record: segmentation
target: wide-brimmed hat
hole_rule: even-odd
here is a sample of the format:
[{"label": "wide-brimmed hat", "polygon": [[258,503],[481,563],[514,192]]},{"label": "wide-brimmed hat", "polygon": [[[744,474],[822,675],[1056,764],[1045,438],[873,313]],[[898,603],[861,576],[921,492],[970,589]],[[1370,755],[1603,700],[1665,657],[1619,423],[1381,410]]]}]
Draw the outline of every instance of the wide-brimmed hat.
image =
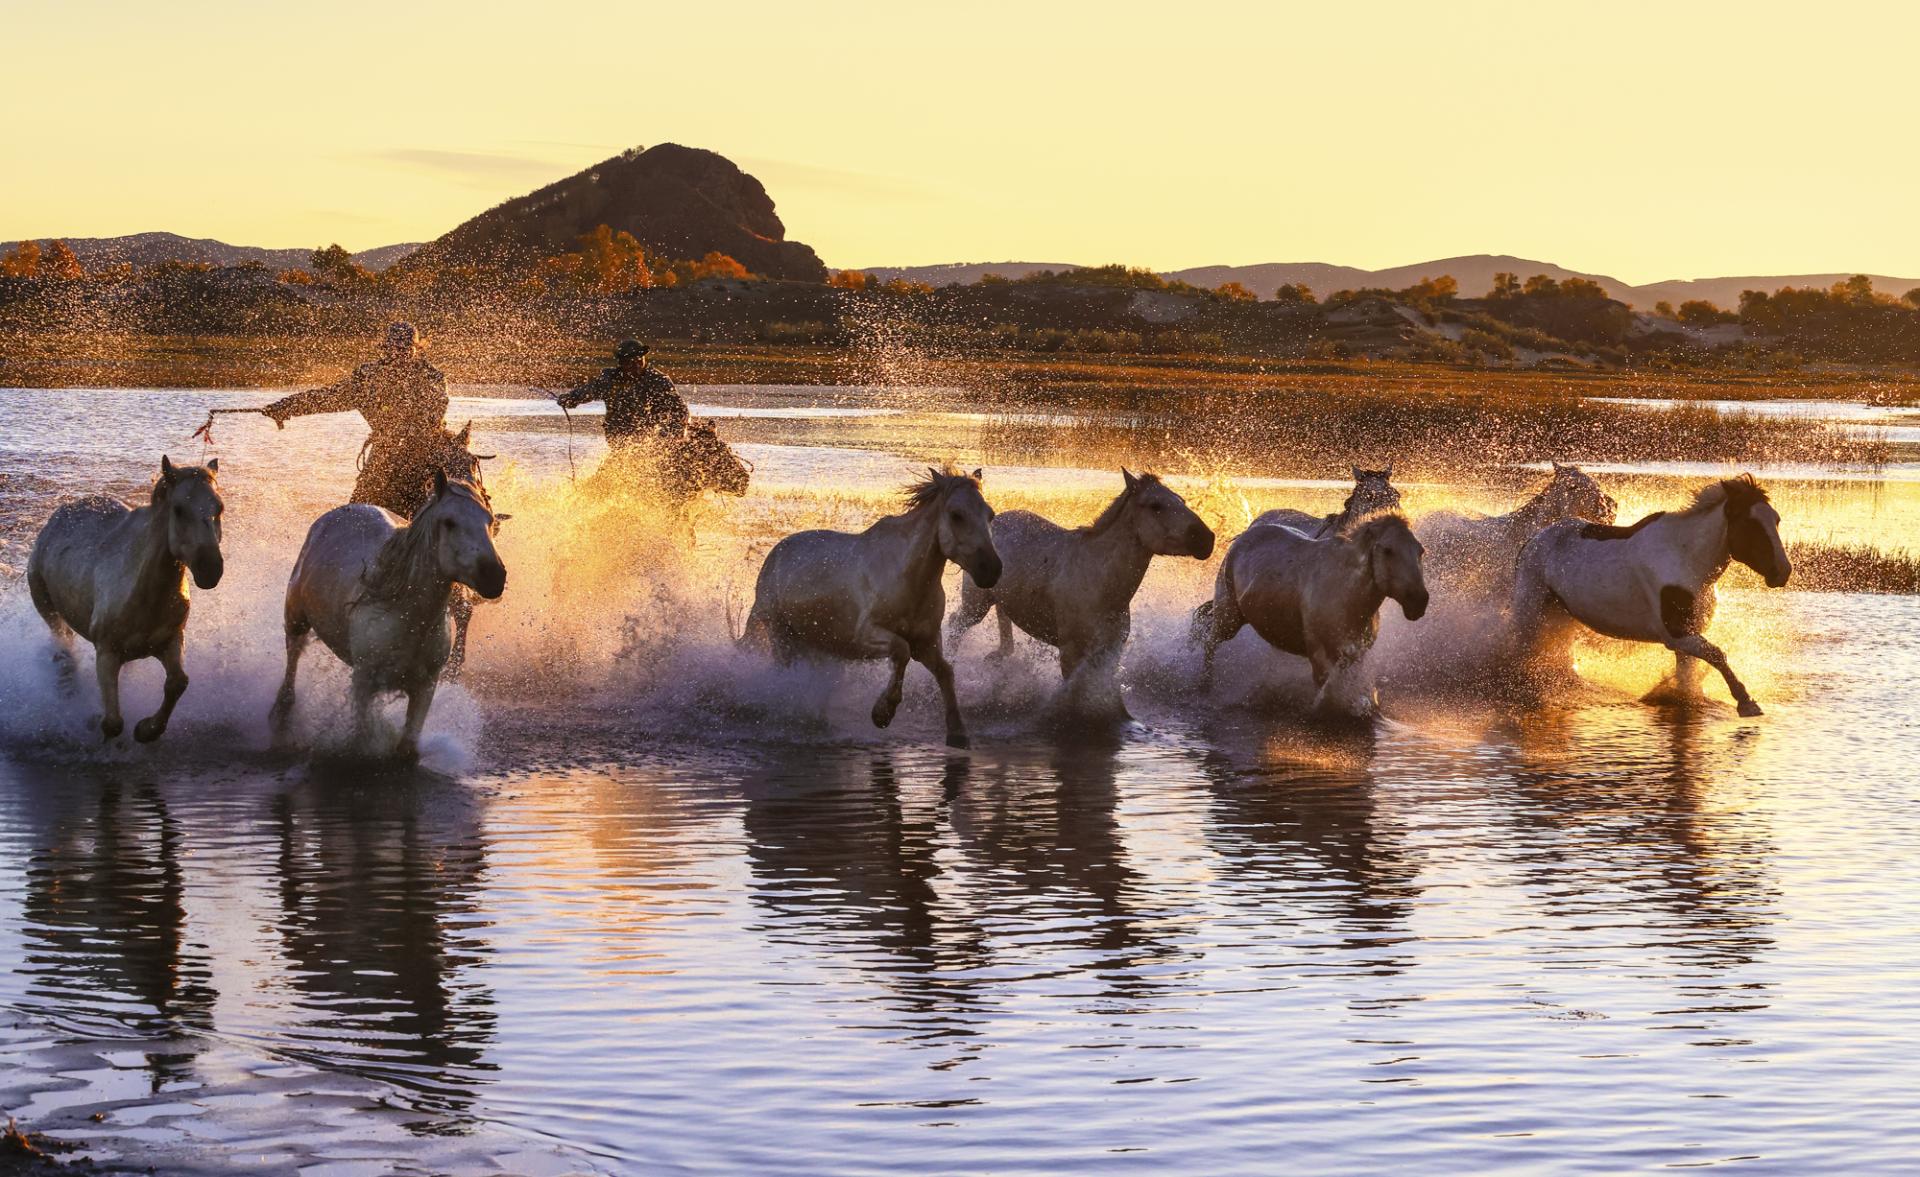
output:
[{"label": "wide-brimmed hat", "polygon": [[388,347],[403,349],[411,351],[419,345],[420,341],[419,333],[412,323],[401,321],[390,323],[385,336],[385,343]]},{"label": "wide-brimmed hat", "polygon": [[649,353],[649,347],[635,339],[629,338],[621,341],[616,347],[614,354],[617,361],[622,362],[643,357]]}]

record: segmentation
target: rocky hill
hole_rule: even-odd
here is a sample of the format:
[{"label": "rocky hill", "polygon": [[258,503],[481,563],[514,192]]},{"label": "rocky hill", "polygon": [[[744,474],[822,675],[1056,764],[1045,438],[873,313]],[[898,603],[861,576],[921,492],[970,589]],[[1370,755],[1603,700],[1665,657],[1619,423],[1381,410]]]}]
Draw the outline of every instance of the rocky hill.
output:
[{"label": "rocky hill", "polygon": [[809,246],[785,239],[785,229],[762,183],[716,152],[664,143],[647,150],[633,149],[476,216],[409,256],[401,267],[446,268],[473,266],[484,272],[502,273],[575,248],[578,238],[602,224],[631,234],[648,248],[673,259],[698,258],[715,251],[734,257],[754,273],[772,278],[817,282],[825,280],[826,268]]}]

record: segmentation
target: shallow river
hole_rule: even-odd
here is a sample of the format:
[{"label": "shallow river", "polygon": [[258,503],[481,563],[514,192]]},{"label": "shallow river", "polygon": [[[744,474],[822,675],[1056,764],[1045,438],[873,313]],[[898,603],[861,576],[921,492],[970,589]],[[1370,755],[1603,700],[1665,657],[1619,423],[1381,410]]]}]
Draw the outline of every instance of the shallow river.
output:
[{"label": "shallow river", "polygon": [[[706,515],[690,552],[569,511],[567,435],[536,402],[464,401],[504,510],[508,600],[478,614],[471,679],[441,693],[420,769],[374,774],[330,759],[345,678],[316,651],[303,715],[316,755],[267,753],[264,710],[279,671],[278,595],[305,523],[350,484],[356,422],[222,420],[215,434],[229,508],[228,581],[196,599],[187,657],[194,684],[160,745],[100,747],[86,728],[94,701],[59,702],[19,577],[26,543],[58,492],[142,481],[161,448],[197,460],[185,437],[210,404],[253,403],[254,394],[0,392],[0,701],[0,1112],[113,1160],[175,1172],[1377,1172],[1595,1171],[1724,1164],[1752,1172],[1899,1171],[1911,1166],[1920,1007],[1920,853],[1912,686],[1920,661],[1920,598],[1730,589],[1716,630],[1769,714],[1739,721],[1723,700],[1689,712],[1640,705],[1660,660],[1596,646],[1582,660],[1592,689],[1548,708],[1515,711],[1430,682],[1428,667],[1474,656],[1482,626],[1437,608],[1429,633],[1392,618],[1381,643],[1386,719],[1359,732],[1300,722],[1298,672],[1244,640],[1229,650],[1218,694],[1195,699],[1180,630],[1212,567],[1157,565],[1143,590],[1126,678],[1135,726],[1097,735],[1051,719],[1054,672],[1036,650],[989,667],[985,626],[956,652],[975,750],[940,748],[937,698],[918,667],[889,732],[865,723],[879,670],[774,672],[730,650],[729,618],[770,535],[791,526],[867,519],[931,444],[971,461],[966,419],[807,411],[820,394],[714,388],[695,395],[754,431],[755,492]],[[1819,473],[1775,496],[1843,538],[1909,527],[1916,507],[1897,477],[1867,485]],[[1117,474],[990,468],[988,492],[1091,516]],[[1332,510],[1344,489],[1323,471],[1291,471],[1230,489],[1174,482],[1228,514],[1283,501]],[[1623,471],[1623,502],[1658,506],[1697,475]],[[1409,503],[1494,505],[1476,485],[1409,487]],[[160,676],[151,663],[128,673],[129,716],[153,706]],[[576,415],[573,458],[584,475],[602,453]]]}]

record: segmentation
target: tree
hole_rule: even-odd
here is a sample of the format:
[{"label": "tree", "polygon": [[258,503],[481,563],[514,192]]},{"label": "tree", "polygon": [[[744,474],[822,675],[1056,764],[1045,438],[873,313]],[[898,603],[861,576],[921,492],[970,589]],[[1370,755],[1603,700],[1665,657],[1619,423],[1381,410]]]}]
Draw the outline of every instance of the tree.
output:
[{"label": "tree", "polygon": [[1522,288],[1523,293],[1530,296],[1552,296],[1558,294],[1560,289],[1559,283],[1549,276],[1542,274],[1537,274],[1527,279]]},{"label": "tree", "polygon": [[1655,314],[1665,318],[1671,318],[1675,317],[1675,311],[1670,301],[1664,300],[1660,300],[1655,303],[1653,309]]},{"label": "tree", "polygon": [[1215,288],[1213,293],[1225,301],[1236,302],[1252,302],[1257,300],[1257,295],[1238,281],[1228,281]]},{"label": "tree", "polygon": [[1697,326],[1706,326],[1737,321],[1739,316],[1722,310],[1709,300],[1684,300],[1678,308],[1677,317],[1681,322]]},{"label": "tree", "polygon": [[22,241],[4,259],[0,259],[0,276],[19,278],[33,278],[38,276],[42,257],[42,249],[36,241]]},{"label": "tree", "polygon": [[1606,298],[1606,292],[1598,283],[1578,276],[1568,278],[1559,284],[1558,292],[1562,297],[1577,298]]},{"label": "tree", "polygon": [[730,256],[717,251],[710,251],[697,261],[690,263],[691,276],[695,280],[714,278],[748,279],[753,276],[742,263]]},{"label": "tree", "polygon": [[310,265],[313,272],[323,281],[344,286],[360,285],[371,281],[372,276],[370,272],[355,262],[351,254],[335,242],[327,247],[314,249],[310,255]]},{"label": "tree", "polygon": [[80,280],[86,276],[85,271],[71,247],[63,240],[53,240],[47,247],[40,264],[40,272],[42,277],[65,281]]},{"label": "tree", "polygon": [[1911,306],[1920,309],[1920,287],[1917,287],[1903,294],[1903,300]]},{"label": "tree", "polygon": [[1517,275],[1511,272],[1498,272],[1493,275],[1493,283],[1488,297],[1494,299],[1504,299],[1516,297],[1522,293],[1522,287]]},{"label": "tree", "polygon": [[839,270],[830,275],[828,279],[828,286],[853,291],[864,291],[874,284],[870,275],[856,270]]},{"label": "tree", "polygon": [[1836,299],[1861,305],[1869,305],[1877,301],[1870,277],[1860,273],[1835,284],[1831,291]]},{"label": "tree", "polygon": [[1277,288],[1273,297],[1275,302],[1293,305],[1312,305],[1316,302],[1309,287],[1303,283],[1282,284]]}]

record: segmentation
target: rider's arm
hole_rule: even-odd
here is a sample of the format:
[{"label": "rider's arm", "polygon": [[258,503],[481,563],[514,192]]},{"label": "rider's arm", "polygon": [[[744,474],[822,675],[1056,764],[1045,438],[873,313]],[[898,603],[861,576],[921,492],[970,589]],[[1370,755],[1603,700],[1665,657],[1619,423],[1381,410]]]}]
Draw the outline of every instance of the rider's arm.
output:
[{"label": "rider's arm", "polygon": [[278,424],[283,425],[286,420],[301,416],[356,410],[360,408],[365,388],[361,371],[356,370],[353,374],[331,385],[293,394],[264,406],[260,411]]},{"label": "rider's arm", "polygon": [[555,398],[557,403],[568,410],[596,400],[604,399],[609,382],[604,375],[598,376]]},{"label": "rider's arm", "polygon": [[656,369],[648,372],[649,410],[675,430],[685,428],[690,418],[690,414],[687,404],[677,392],[671,379]]}]

